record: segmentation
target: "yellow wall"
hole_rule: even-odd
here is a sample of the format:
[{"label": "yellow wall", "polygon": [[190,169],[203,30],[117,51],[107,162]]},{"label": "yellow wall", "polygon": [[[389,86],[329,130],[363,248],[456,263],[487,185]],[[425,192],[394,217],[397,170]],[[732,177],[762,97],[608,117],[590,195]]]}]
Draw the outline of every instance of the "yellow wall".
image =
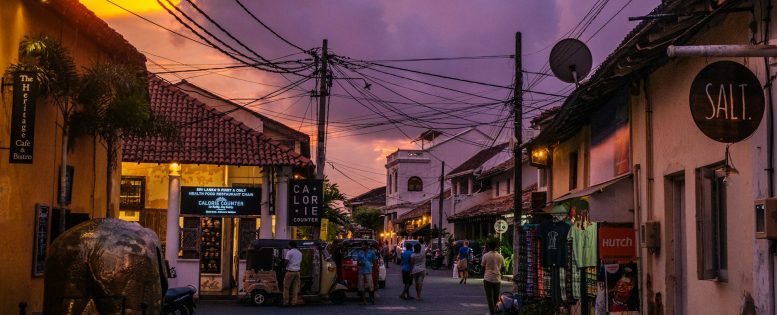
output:
[{"label": "yellow wall", "polygon": [[[9,164],[9,127],[12,103],[12,87],[3,87],[0,108],[0,232],[0,284],[0,314],[16,312],[19,302],[28,302],[28,311],[42,311],[43,277],[32,278],[32,259],[34,212],[36,202],[56,206],[58,169],[61,149],[61,116],[54,105],[39,99],[36,110],[34,153],[34,163],[30,165],[22,164]],[[4,72],[9,64],[18,62],[18,45],[25,35],[44,34],[61,41],[75,59],[79,69],[89,66],[94,61],[107,56],[94,43],[49,11],[41,1],[3,0],[0,4],[0,19],[4,28],[0,34],[0,71]],[[101,145],[88,138],[77,139],[68,157],[68,163],[75,167],[72,202],[70,208],[73,212],[89,213],[91,217],[105,216],[105,151]],[[118,194],[113,195],[114,204],[118,204]]]},{"label": "yellow wall", "polygon": [[[181,166],[181,186],[190,186],[227,187],[237,183],[246,184],[261,184],[261,167],[251,166],[244,166],[240,167],[234,166],[200,165],[189,165],[185,164]],[[169,170],[168,164],[121,162],[121,174],[124,176],[141,176],[146,178],[146,208],[150,208],[167,209],[168,178]]]},{"label": "yellow wall", "polygon": [[584,126],[575,136],[553,147],[552,156],[552,198],[555,199],[569,192],[570,176],[569,153],[577,151],[578,155],[577,172],[577,189],[585,188],[588,184],[588,165],[589,152],[588,148],[590,141],[590,127]]}]

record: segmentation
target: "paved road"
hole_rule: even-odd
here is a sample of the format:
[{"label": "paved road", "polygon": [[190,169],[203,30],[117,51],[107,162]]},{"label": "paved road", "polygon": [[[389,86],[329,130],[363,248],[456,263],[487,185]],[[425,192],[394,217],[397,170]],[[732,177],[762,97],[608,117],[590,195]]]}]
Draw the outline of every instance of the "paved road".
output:
[{"label": "paved road", "polygon": [[[488,311],[481,279],[470,279],[468,285],[460,285],[457,279],[451,279],[452,271],[448,269],[444,270],[430,270],[425,279],[422,294],[424,299],[420,301],[414,300],[407,301],[399,299],[402,288],[399,272],[399,266],[392,264],[388,270],[387,287],[377,291],[376,305],[361,305],[355,293],[349,293],[348,298],[344,305],[335,305],[325,302],[288,308],[274,306],[258,307],[244,305],[231,301],[201,301],[198,305],[197,314],[345,314],[368,314],[372,315],[381,314],[438,314],[453,315],[486,314]],[[508,291],[513,287],[509,282],[502,282],[502,291]],[[414,287],[410,292],[415,296]]]}]

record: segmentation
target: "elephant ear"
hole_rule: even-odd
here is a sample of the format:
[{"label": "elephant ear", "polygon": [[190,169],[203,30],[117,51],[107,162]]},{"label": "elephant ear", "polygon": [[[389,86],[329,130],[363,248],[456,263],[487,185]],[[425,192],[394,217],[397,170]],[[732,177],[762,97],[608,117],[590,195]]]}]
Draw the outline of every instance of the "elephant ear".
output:
[{"label": "elephant ear", "polygon": [[101,314],[98,310],[93,299],[90,299],[84,309],[82,313],[84,315]]}]

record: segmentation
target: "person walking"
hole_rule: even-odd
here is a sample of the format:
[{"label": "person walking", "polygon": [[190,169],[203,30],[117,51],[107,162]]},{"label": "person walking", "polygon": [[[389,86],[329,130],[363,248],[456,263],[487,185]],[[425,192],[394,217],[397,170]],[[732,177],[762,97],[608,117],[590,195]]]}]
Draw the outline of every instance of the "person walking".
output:
[{"label": "person walking", "polygon": [[413,279],[415,283],[416,295],[416,300],[422,300],[421,293],[422,288],[424,279],[426,272],[426,261],[425,250],[422,249],[422,245],[418,243],[413,246],[413,253],[411,257],[411,262],[413,266],[411,273]]},{"label": "person walking", "polygon": [[469,245],[469,241],[465,240],[462,247],[459,248],[457,267],[458,273],[459,271],[460,284],[466,284],[467,279],[469,275],[468,268],[469,261],[472,251]]},{"label": "person walking", "polygon": [[400,296],[401,299],[407,300],[412,298],[409,294],[409,289],[412,284],[412,277],[411,273],[413,266],[411,263],[412,253],[413,255],[412,245],[409,243],[405,243],[405,250],[401,254],[401,259],[402,279],[404,286],[403,290]]},{"label": "person walking", "polygon": [[297,304],[297,296],[299,295],[300,287],[300,268],[302,257],[302,253],[296,248],[297,246],[295,241],[290,241],[288,245],[289,250],[285,253],[285,263],[286,271],[284,276],[283,291],[283,306],[293,306]]},{"label": "person walking", "polygon": [[[369,243],[365,241],[362,244],[362,249],[357,256],[357,264],[359,269],[358,278],[358,283],[357,285],[359,294],[362,298],[363,304],[371,303],[374,304],[374,286],[372,274],[373,269],[373,265],[377,260],[377,256],[373,249],[370,248]],[[369,300],[367,296],[365,293],[369,293]]]},{"label": "person walking", "polygon": [[384,265],[385,263],[385,268],[388,269],[389,267],[389,259],[390,261],[389,252],[389,245],[387,241],[386,240],[383,244],[383,245],[381,248],[381,255],[383,259]]},{"label": "person walking", "polygon": [[486,247],[487,252],[482,256],[482,264],[484,268],[484,276],[483,281],[490,314],[495,315],[497,302],[500,294],[501,284],[501,272],[505,262],[503,256],[496,250],[497,246],[496,241],[492,240],[487,242]]}]

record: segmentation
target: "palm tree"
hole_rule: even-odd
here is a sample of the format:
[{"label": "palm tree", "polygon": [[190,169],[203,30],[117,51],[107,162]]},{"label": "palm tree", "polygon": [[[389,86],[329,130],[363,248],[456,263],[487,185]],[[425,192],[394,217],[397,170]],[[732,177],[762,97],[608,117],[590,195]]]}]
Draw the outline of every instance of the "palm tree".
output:
[{"label": "palm tree", "polygon": [[125,64],[101,61],[96,63],[84,72],[78,96],[78,101],[82,106],[81,110],[73,114],[73,131],[75,136],[86,135],[95,137],[99,136],[107,154],[106,177],[106,217],[113,216],[110,197],[113,188],[112,173],[116,167],[120,141],[129,136],[145,136],[158,135],[168,138],[172,137],[176,134],[175,127],[159,117],[153,115],[149,102],[147,74],[143,69],[135,68]]},{"label": "palm tree", "polygon": [[68,140],[72,115],[77,107],[76,97],[79,85],[79,78],[74,60],[67,50],[58,42],[43,35],[33,38],[26,36],[19,44],[19,63],[11,65],[5,73],[10,74],[22,71],[29,71],[35,73],[39,83],[38,90],[41,96],[48,98],[57,106],[62,116],[62,143],[60,173],[60,193],[57,201],[60,211],[59,233],[64,232],[66,215],[65,205],[67,195],[66,188],[66,171],[68,147]]},{"label": "palm tree", "polygon": [[[330,220],[330,225],[337,227],[341,226],[353,230],[353,220],[337,206],[338,201],[342,202],[345,207],[351,207],[347,197],[340,191],[337,183],[331,183],[328,179],[324,179],[324,203],[322,216]],[[337,231],[337,229],[330,228],[329,231]]]},{"label": "palm tree", "polygon": [[[74,60],[68,51],[60,43],[45,36],[41,35],[35,38],[25,37],[19,45],[19,63],[10,66],[6,74],[22,71],[29,71],[36,74],[39,84],[40,95],[49,99],[57,106],[62,116],[62,143],[60,177],[60,187],[66,187],[66,167],[68,159],[67,153],[71,144],[71,132],[76,136],[82,135],[99,136],[105,146],[107,154],[106,195],[107,204],[106,215],[110,216],[110,199],[112,188],[111,172],[115,169],[119,142],[124,137],[134,135],[160,135],[171,138],[175,133],[175,128],[152,114],[148,100],[147,75],[145,71],[127,65],[107,62],[97,62],[80,77],[77,71]],[[60,233],[64,232],[66,215],[65,211],[67,191],[61,188],[57,203],[60,209]]]}]

